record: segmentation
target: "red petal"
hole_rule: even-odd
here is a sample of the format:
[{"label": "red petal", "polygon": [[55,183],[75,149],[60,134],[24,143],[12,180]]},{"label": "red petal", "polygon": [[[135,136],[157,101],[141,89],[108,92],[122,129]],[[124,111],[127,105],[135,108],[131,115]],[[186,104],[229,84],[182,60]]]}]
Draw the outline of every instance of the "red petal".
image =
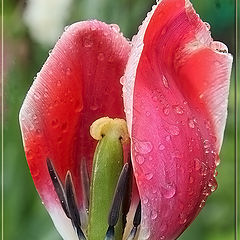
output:
[{"label": "red petal", "polygon": [[174,239],[179,236],[198,214],[205,202],[207,197],[217,187],[214,174],[225,125],[228,92],[232,58],[229,54],[219,52],[212,48],[214,44],[207,27],[193,10],[192,6],[188,0],[162,0],[152,11],[145,20],[138,34],[133,40],[133,46],[126,70],[123,92],[129,130],[132,140],[132,154],[134,171],[142,204],[142,219],[139,239],[149,239],[153,240],[166,239]]},{"label": "red petal", "polygon": [[55,222],[63,237],[67,239],[71,239],[69,233],[64,232],[62,224],[67,221],[61,208],[49,176],[46,163],[46,157],[51,159],[56,170],[63,182],[66,174],[69,169],[72,174],[79,206],[81,209],[82,203],[82,190],[80,172],[81,161],[85,158],[89,171],[91,167],[95,144],[89,133],[89,128],[92,122],[98,118],[105,116],[124,118],[121,93],[121,86],[119,80],[123,74],[130,50],[130,46],[128,42],[119,32],[115,25],[108,25],[104,23],[96,21],[87,21],[73,24],[64,33],[56,45],[34,82],[27,95],[20,112],[20,121],[28,164],[36,187],[43,201],[53,218],[57,215],[63,215],[61,221],[59,216],[53,221],[60,221],[60,223]]}]

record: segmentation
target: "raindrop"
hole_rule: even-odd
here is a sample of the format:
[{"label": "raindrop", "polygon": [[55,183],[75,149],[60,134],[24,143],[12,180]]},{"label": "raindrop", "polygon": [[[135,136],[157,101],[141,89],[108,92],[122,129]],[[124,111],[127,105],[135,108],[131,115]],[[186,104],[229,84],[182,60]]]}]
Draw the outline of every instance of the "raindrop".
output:
[{"label": "raindrop", "polygon": [[180,131],[179,127],[172,125],[170,125],[167,130],[168,130],[168,132],[172,135],[176,136],[179,135]]},{"label": "raindrop", "polygon": [[91,39],[87,38],[86,37],[83,41],[83,46],[87,48],[89,48],[93,46],[93,41]]},{"label": "raindrop", "polygon": [[147,197],[143,197],[142,201],[143,199],[143,204],[147,204],[148,202],[148,198]]},{"label": "raindrop", "polygon": [[206,22],[204,22],[208,30],[210,30],[210,24]]},{"label": "raindrop", "polygon": [[120,82],[123,86],[124,85],[126,78],[127,77],[123,76],[120,78]]},{"label": "raindrop", "polygon": [[215,168],[214,175],[212,176],[216,177],[218,174],[218,172]]},{"label": "raindrop", "polygon": [[62,84],[60,80],[57,81],[57,85],[59,88]]},{"label": "raindrop", "polygon": [[168,143],[171,139],[171,136],[169,135],[167,136],[165,137],[167,138],[165,138]]},{"label": "raindrop", "polygon": [[198,158],[194,158],[194,166],[196,171],[199,171],[201,168],[201,163],[199,159]]},{"label": "raindrop", "polygon": [[167,184],[164,188],[163,186],[163,190],[162,193],[164,197],[168,199],[172,198],[175,194],[176,192],[176,188],[174,184]]},{"label": "raindrop", "polygon": [[148,117],[152,114],[148,111],[145,113],[147,117]]},{"label": "raindrop", "polygon": [[188,120],[188,125],[190,128],[194,128],[195,127],[194,123],[195,122],[191,119]]},{"label": "raindrop", "polygon": [[51,48],[48,52],[49,56],[50,54],[51,56],[52,50]]},{"label": "raindrop", "polygon": [[203,208],[205,206],[205,202],[207,201],[203,200],[202,200],[199,206],[201,208]]},{"label": "raindrop", "polygon": [[160,240],[164,240],[165,238],[165,236],[163,234],[161,237],[160,235]]},{"label": "raindrop", "polygon": [[104,54],[105,53],[99,53],[97,58],[98,58],[99,61],[103,61],[105,57]]},{"label": "raindrop", "polygon": [[120,27],[116,24],[110,24],[111,30],[112,28],[115,32],[119,33],[120,31]]},{"label": "raindrop", "polygon": [[210,188],[211,192],[213,192],[217,189],[218,185],[216,179],[214,178],[210,180],[208,184],[208,185]]},{"label": "raindrop", "polygon": [[184,111],[182,107],[178,105],[174,105],[173,108],[177,114],[181,115],[185,112]]},{"label": "raindrop", "polygon": [[159,145],[159,150],[161,151],[165,149],[165,146],[162,144]]},{"label": "raindrop", "polygon": [[66,75],[69,76],[70,76],[72,71],[71,68],[68,67],[66,70]]},{"label": "raindrop", "polygon": [[152,220],[156,219],[158,215],[156,211],[154,210],[152,210],[151,213],[151,218]]},{"label": "raindrop", "polygon": [[146,154],[152,151],[153,147],[152,143],[147,141],[146,142],[144,141],[135,141],[135,151],[141,154]]},{"label": "raindrop", "polygon": [[151,173],[146,174],[145,176],[147,180],[151,180],[153,178],[153,174]]},{"label": "raindrop", "polygon": [[69,27],[69,25],[68,25],[64,27],[64,31],[68,31],[67,30]]},{"label": "raindrop", "polygon": [[194,179],[191,175],[189,178],[189,182],[190,184],[194,182]]},{"label": "raindrop", "polygon": [[179,223],[182,224],[186,223],[187,219],[185,215],[182,213],[178,216],[180,217]]},{"label": "raindrop", "polygon": [[215,159],[215,163],[217,167],[220,163],[220,158],[218,154]]},{"label": "raindrop", "polygon": [[169,107],[164,107],[163,110],[163,112],[166,116],[169,115],[170,111]]},{"label": "raindrop", "polygon": [[139,164],[143,164],[145,159],[144,158],[142,155],[138,155],[136,156],[136,160]]},{"label": "raindrop", "polygon": [[164,75],[162,79],[163,85],[166,87],[164,88],[169,88],[169,84],[168,81]]}]

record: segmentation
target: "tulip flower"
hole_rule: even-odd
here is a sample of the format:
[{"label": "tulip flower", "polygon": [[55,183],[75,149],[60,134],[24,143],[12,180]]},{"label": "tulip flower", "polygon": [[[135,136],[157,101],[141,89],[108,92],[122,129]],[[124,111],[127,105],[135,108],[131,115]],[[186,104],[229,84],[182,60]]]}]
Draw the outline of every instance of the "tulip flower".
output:
[{"label": "tulip flower", "polygon": [[[189,0],[163,0],[158,2],[147,16],[131,43],[122,36],[117,25],[109,25],[95,20],[76,23],[69,27],[58,41],[30,89],[20,111],[20,123],[27,160],[36,188],[56,227],[63,238],[68,240],[83,239],[104,239],[100,233],[87,229],[100,229],[102,224],[109,225],[105,239],[123,239],[153,240],[166,239],[176,239],[191,223],[203,207],[208,196],[217,189],[216,167],[219,163],[219,153],[221,148],[226,120],[232,57],[223,43],[214,41],[211,37],[209,24],[203,22],[196,13]],[[127,216],[123,212],[123,196],[127,190],[131,201]],[[113,200],[109,213],[109,219],[105,218],[105,201],[109,201],[109,195]],[[125,176],[131,176],[131,164],[134,179],[130,184]],[[90,125],[92,136],[100,141],[96,148],[96,141],[89,134]],[[119,220],[119,215],[126,218],[126,223]],[[129,154],[132,161],[124,164]],[[126,119],[128,132],[122,119]],[[117,187],[114,196],[112,186]],[[110,158],[119,159],[112,163]],[[128,133],[130,140],[130,149],[128,143]],[[91,191],[89,200],[89,183]]]}]

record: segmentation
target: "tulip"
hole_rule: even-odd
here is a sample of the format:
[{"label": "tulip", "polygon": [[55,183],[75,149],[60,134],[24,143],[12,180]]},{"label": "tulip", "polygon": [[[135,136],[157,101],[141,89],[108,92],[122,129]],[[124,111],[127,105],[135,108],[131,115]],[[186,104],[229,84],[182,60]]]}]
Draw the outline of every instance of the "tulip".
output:
[{"label": "tulip", "polygon": [[[188,227],[204,206],[207,198],[218,187],[215,178],[226,120],[232,57],[223,43],[212,41],[209,24],[204,23],[195,12],[189,0],[163,0],[158,2],[147,16],[131,43],[122,36],[117,25],[109,25],[95,20],[73,24],[63,33],[31,87],[20,111],[20,122],[27,161],[37,190],[55,225],[62,237],[69,240],[88,238],[85,230],[90,220],[86,210],[88,178],[96,175],[92,161],[98,161],[99,147],[94,151],[97,142],[90,136],[89,129],[92,123],[101,117],[126,118],[130,142],[130,152],[134,178],[131,193],[131,202],[122,239],[154,240],[165,239],[175,239]],[[114,149],[123,157],[122,167],[129,152],[128,147],[113,140]],[[122,173],[118,173],[119,180],[116,189],[124,189],[120,186],[129,167],[125,163]],[[92,182],[91,188],[109,183]],[[104,146],[105,136],[97,146]],[[108,231],[106,239],[113,239],[113,234],[108,238]],[[108,222],[104,217],[101,222]],[[102,170],[109,174],[103,166]]]}]

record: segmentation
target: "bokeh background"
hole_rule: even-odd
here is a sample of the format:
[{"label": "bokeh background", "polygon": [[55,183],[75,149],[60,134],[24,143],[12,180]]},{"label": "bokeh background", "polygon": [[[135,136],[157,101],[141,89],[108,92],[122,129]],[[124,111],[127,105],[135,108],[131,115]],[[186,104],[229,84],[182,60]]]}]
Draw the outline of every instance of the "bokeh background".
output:
[{"label": "bokeh background", "polygon": [[[34,187],[28,168],[23,149],[18,120],[18,113],[24,98],[36,75],[48,56],[48,51],[53,47],[55,42],[63,31],[65,26],[77,21],[89,19],[98,19],[110,23],[117,23],[124,35],[130,38],[137,33],[139,26],[154,3],[152,0],[36,0],[9,0],[4,2],[4,135],[4,240],[11,240],[15,239],[22,240],[56,240],[61,238],[55,229]],[[180,240],[229,240],[234,239],[234,219],[235,215],[234,200],[234,93],[234,69],[233,67],[229,103],[229,112],[224,141],[221,153],[221,163],[217,169],[219,173],[217,177],[219,186],[216,192],[209,197],[206,205],[192,225],[181,235]],[[235,0],[192,0],[194,7],[204,21],[210,23],[212,35],[215,40],[221,40],[229,47],[229,51],[234,55],[235,37],[234,22]]]}]

